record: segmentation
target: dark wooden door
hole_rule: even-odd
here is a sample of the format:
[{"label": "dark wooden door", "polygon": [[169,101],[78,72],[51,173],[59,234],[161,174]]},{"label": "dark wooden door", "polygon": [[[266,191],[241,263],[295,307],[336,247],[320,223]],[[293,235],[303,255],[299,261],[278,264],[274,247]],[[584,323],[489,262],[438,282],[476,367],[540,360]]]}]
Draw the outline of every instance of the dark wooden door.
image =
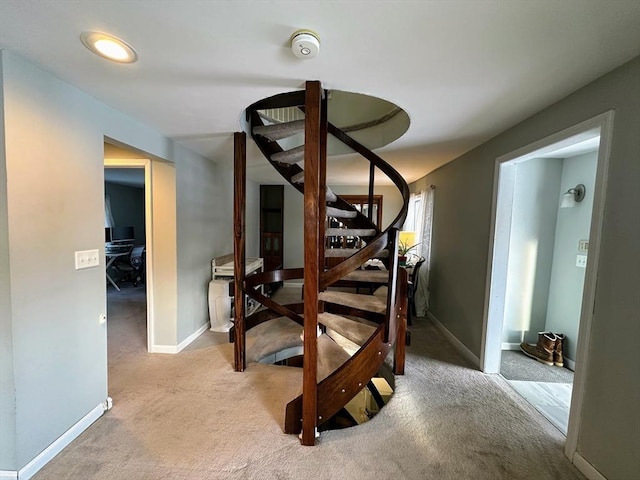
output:
[{"label": "dark wooden door", "polygon": [[265,271],[277,270],[283,268],[283,226],[284,186],[280,185],[260,185],[260,235],[261,239],[260,248],[260,255],[264,260]]}]

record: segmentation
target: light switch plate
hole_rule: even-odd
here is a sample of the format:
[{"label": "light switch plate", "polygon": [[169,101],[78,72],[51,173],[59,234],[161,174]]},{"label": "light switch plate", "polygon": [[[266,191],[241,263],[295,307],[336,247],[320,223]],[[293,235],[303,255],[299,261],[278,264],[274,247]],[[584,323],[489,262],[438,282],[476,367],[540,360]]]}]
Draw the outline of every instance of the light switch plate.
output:
[{"label": "light switch plate", "polygon": [[589,241],[585,239],[581,240],[579,240],[578,250],[581,252],[587,252],[589,247]]},{"label": "light switch plate", "polygon": [[94,267],[99,266],[99,249],[92,249],[94,250],[76,251],[75,254],[75,268],[76,270]]}]

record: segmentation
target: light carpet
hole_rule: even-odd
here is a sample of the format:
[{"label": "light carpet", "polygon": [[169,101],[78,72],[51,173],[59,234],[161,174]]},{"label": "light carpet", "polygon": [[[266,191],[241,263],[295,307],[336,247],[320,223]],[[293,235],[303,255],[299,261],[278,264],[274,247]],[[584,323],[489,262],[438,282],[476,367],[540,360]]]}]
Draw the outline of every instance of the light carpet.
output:
[{"label": "light carpet", "polygon": [[207,331],[179,355],[147,354],[144,349],[144,287],[109,293],[109,391],[115,406],[34,476],[34,480],[91,479],[293,479],[310,478],[335,479],[488,479],[517,479],[558,480],[583,478],[563,454],[564,437],[498,376],[485,375],[470,367],[434,326],[426,319],[414,318],[405,376],[397,378],[395,396],[373,420],[353,428],[323,433],[315,447],[301,447],[298,437],[281,432],[285,407],[281,394],[294,388],[300,377],[295,368],[250,364],[244,374],[232,371],[232,346],[226,342],[226,335]]},{"label": "light carpet", "polygon": [[502,351],[500,372],[507,380],[524,381],[544,382],[549,383],[561,383],[572,384],[574,375],[572,371],[565,367],[549,366],[527,356],[520,351]]}]

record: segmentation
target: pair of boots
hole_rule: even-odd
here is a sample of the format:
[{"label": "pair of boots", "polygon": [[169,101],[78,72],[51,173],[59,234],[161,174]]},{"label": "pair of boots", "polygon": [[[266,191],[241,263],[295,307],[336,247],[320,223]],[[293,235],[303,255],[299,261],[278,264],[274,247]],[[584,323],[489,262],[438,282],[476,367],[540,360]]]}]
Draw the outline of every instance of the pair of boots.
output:
[{"label": "pair of boots", "polygon": [[564,339],[565,339],[564,334],[555,334],[551,332],[538,332],[538,342],[534,345],[525,343],[521,343],[520,348],[524,354],[541,362],[547,365],[563,367],[563,359],[562,350]]}]

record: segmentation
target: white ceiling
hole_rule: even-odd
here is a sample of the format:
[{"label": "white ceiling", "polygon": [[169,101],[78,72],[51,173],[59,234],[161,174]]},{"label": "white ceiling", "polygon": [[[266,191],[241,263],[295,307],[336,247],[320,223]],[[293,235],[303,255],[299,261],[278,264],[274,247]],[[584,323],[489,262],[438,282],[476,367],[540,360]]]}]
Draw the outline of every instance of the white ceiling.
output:
[{"label": "white ceiling", "polygon": [[[302,87],[305,80],[320,79],[327,88],[370,94],[394,102],[408,112],[412,123],[404,137],[377,151],[411,182],[547,106],[617,66],[640,54],[640,2],[636,0],[554,0],[364,1],[360,0],[256,1],[137,0],[133,1],[91,0],[0,0],[0,48],[11,50],[106,103],[151,126],[217,162],[232,166],[232,132],[239,130],[241,112],[256,100]],[[115,64],[95,56],[80,43],[80,32],[90,30],[110,32],[136,48],[140,61],[130,65]],[[321,36],[321,52],[315,60],[297,60],[287,46],[291,34],[299,28],[311,28]],[[366,180],[363,163],[343,158],[339,172],[329,172],[328,183],[355,184]],[[248,150],[250,179],[265,183],[278,181],[250,141]]]}]

